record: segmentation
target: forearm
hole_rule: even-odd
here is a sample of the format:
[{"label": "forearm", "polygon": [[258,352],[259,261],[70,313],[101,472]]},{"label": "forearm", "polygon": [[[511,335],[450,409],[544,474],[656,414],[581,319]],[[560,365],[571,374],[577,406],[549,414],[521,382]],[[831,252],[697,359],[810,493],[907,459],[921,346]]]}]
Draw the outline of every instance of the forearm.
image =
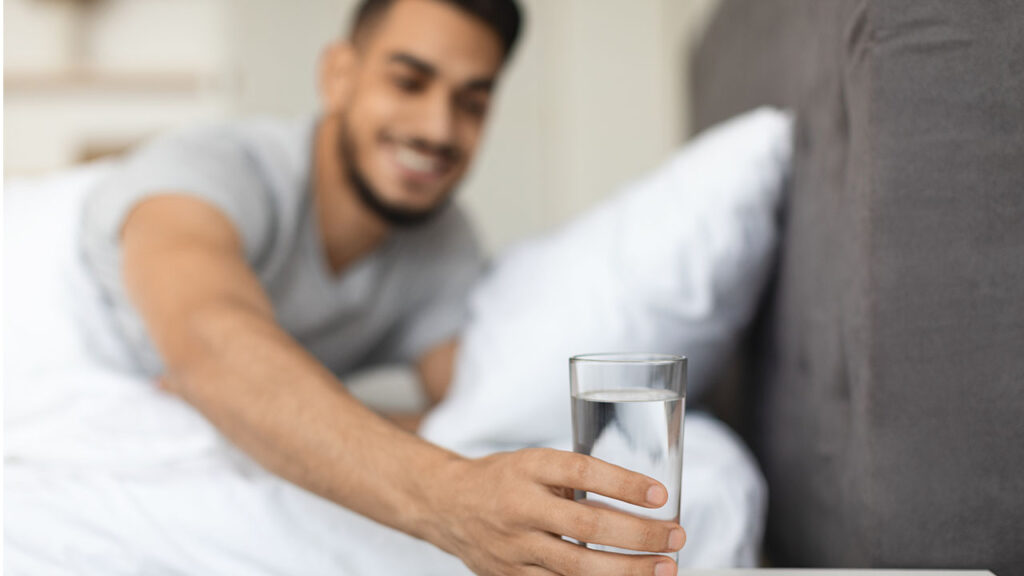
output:
[{"label": "forearm", "polygon": [[[558,534],[581,541],[646,551],[663,551],[673,524],[644,520],[612,510],[601,510],[562,499],[568,488],[595,492],[642,506],[641,494],[650,494],[652,480],[581,455],[554,451],[519,451],[470,461],[429,444],[385,421],[350,396],[330,373],[275,323],[273,305],[245,260],[239,238],[225,217],[200,201],[173,195],[146,201],[134,210],[123,229],[123,267],[126,287],[168,369],[164,384],[192,404],[227,436],[267,468],[290,481],[369,518],[424,539],[463,559],[473,571],[483,574],[538,572],[545,569],[568,576],[652,572],[657,557],[615,557],[564,542]],[[442,391],[449,381],[453,342],[420,363],[428,390]]]},{"label": "forearm", "polygon": [[206,416],[226,436],[271,471],[307,489],[356,512],[417,537],[426,537],[429,512],[422,507],[428,500],[432,473],[458,457],[403,431],[366,408],[344,390],[332,374],[272,322],[244,307],[222,306],[204,312],[188,323],[189,346],[168,377],[171,387]]},{"label": "forearm", "polygon": [[381,414],[385,419],[401,429],[413,434],[417,433],[427,413],[425,410],[420,412],[404,412],[400,413],[394,412],[385,412]]}]

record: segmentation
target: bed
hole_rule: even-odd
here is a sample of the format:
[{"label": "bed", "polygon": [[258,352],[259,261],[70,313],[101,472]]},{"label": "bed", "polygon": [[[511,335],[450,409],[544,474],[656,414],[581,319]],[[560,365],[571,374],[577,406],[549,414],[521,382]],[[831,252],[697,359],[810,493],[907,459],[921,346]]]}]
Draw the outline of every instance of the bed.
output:
[{"label": "bed", "polygon": [[[97,164],[44,178],[7,183],[5,194],[5,502],[4,567],[7,574],[425,574],[452,575],[469,573],[459,560],[429,545],[361,517],[271,475],[230,444],[194,410],[156,385],[103,360],[112,343],[102,333],[84,332],[104,303],[85,278],[76,243],[80,206],[85,193],[113,167]],[[774,242],[760,242],[758,251],[736,254],[736,244],[776,234],[771,224],[790,154],[790,116],[777,111],[759,110],[695,147],[696,157],[683,152],[663,169],[560,232],[540,239],[494,264],[499,272],[511,261],[531,267],[554,255],[581,263],[576,245],[592,236],[608,238],[604,224],[632,214],[633,241],[686,256],[672,265],[687,273],[666,284],[653,275],[657,287],[687,286],[700,305],[654,290],[654,304],[664,311],[683,305],[678,318],[695,320],[697,329],[672,329],[692,351],[729,346],[759,293],[766,266],[745,266],[752,254],[761,262],[770,256]],[[729,428],[707,413],[690,412],[685,419],[682,518],[690,537],[679,559],[682,567],[753,566],[759,555],[766,500],[764,481],[748,450]],[[465,453],[478,454],[528,445],[568,448],[566,352],[539,371],[545,389],[518,399],[515,410],[485,411],[471,401],[468,412],[446,402],[430,419],[426,436]],[[651,205],[694,216],[719,214],[730,222],[761,223],[757,226],[713,226],[715,242],[699,251],[688,248],[695,227],[666,225],[659,230],[677,240],[669,245],[650,233]],[[470,322],[459,364],[475,349],[489,349],[504,331],[488,336],[479,317]],[[502,289],[502,273],[483,283],[518,299],[516,306],[535,310],[536,300],[519,300],[522,291]],[[733,160],[740,149],[750,150],[756,170],[736,172]],[[661,260],[629,261],[637,275],[665,269]],[[456,379],[451,396],[491,401],[493,394],[475,394]],[[547,301],[560,310],[559,298],[579,296],[555,290]],[[478,294],[476,307],[494,311],[487,297]],[[540,426],[533,407],[553,412]],[[711,203],[700,182],[721,192]],[[644,324],[642,332],[656,337],[667,333]],[[550,313],[531,314],[540,324],[552,322]],[[503,432],[487,431],[499,420],[510,426]],[[510,359],[521,366],[523,357],[509,350]],[[567,285],[548,275],[549,287]],[[709,159],[724,170],[707,172]],[[732,258],[717,259],[711,245]],[[632,304],[640,301],[633,293],[622,295]],[[551,274],[568,269],[555,262]],[[601,270],[607,262],[597,257],[593,261]],[[536,274],[525,279],[536,290]]]}]

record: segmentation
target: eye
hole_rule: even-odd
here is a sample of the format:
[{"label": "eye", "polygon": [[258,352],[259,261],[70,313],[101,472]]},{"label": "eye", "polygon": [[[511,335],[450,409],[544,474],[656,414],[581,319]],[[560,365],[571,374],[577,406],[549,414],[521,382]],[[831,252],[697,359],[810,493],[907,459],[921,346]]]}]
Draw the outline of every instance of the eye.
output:
[{"label": "eye", "polygon": [[415,93],[420,91],[423,89],[424,83],[419,79],[415,77],[403,75],[396,75],[391,78],[392,83],[401,91],[408,93]]},{"label": "eye", "polygon": [[475,118],[482,118],[487,112],[489,103],[486,99],[482,98],[465,97],[460,99],[459,106],[464,112]]}]

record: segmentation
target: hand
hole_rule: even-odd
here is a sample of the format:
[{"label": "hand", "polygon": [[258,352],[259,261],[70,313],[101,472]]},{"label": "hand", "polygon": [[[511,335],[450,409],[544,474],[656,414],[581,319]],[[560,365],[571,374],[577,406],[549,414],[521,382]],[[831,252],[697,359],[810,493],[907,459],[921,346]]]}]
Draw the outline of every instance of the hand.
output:
[{"label": "hand", "polygon": [[527,449],[474,460],[455,460],[437,475],[430,503],[434,520],[426,538],[443,549],[460,557],[470,569],[481,576],[502,575],[618,575],[668,576],[677,574],[677,567],[670,558],[654,555],[628,555],[592,550],[561,539],[563,535],[583,542],[607,545],[643,552],[675,552],[685,544],[685,532],[677,523],[640,518],[620,511],[590,506],[572,500],[572,489],[585,490],[651,509],[664,505],[668,497],[666,489],[653,479],[584,455],[549,449]]}]

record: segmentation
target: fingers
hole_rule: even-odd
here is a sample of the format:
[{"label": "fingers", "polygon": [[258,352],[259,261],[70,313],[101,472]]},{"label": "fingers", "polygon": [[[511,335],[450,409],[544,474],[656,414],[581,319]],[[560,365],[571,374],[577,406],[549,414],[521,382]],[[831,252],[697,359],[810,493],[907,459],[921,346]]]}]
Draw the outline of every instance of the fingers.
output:
[{"label": "fingers", "polygon": [[523,576],[560,576],[556,573],[544,567],[537,565],[527,566],[522,569]]},{"label": "fingers", "polygon": [[531,454],[538,480],[552,486],[563,486],[600,494],[614,499],[649,508],[656,508],[666,504],[669,495],[663,485],[651,478],[585,455],[562,451],[545,449],[536,449]]},{"label": "fingers", "polygon": [[682,528],[676,523],[642,518],[616,510],[594,507],[566,500],[557,499],[545,507],[543,516],[535,519],[535,525],[541,529],[554,534],[571,537],[581,542],[606,545],[644,552],[676,552],[685,544],[686,536]]},{"label": "fingers", "polygon": [[538,548],[537,564],[554,572],[566,576],[673,576],[677,574],[677,566],[670,558],[654,555],[628,555],[592,550],[564,541],[559,538],[552,536]]}]

